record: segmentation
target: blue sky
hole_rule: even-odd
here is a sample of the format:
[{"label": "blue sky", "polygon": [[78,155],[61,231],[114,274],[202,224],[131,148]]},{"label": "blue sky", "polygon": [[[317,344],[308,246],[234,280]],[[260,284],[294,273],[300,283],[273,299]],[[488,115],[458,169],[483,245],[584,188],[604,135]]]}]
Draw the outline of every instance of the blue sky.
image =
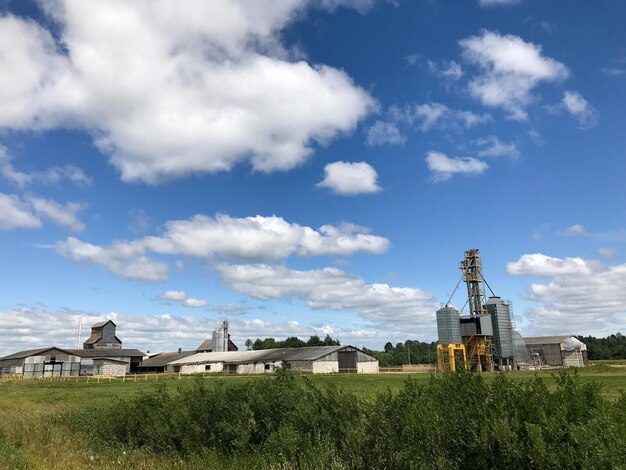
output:
[{"label": "blue sky", "polygon": [[[328,0],[185,2],[98,2],[98,7],[68,0],[42,3],[4,0],[0,7],[0,250],[4,266],[0,291],[0,353],[50,344],[73,346],[79,317],[85,326],[105,318],[114,318],[124,344],[152,351],[195,346],[226,318],[234,339],[332,334],[346,344],[379,348],[387,341],[435,340],[434,310],[448,299],[460,276],[457,266],[467,248],[482,250],[485,275],[496,294],[513,301],[516,323],[522,334],[607,334],[626,330],[626,144],[626,29],[626,7],[618,2],[546,2],[537,0],[425,1]],[[460,308],[465,300],[461,289],[452,300]]]}]

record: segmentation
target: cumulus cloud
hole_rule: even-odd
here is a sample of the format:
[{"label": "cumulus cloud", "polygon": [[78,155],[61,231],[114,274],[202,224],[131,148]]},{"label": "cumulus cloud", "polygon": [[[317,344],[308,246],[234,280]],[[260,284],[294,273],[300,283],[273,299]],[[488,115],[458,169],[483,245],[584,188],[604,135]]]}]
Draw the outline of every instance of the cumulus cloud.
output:
[{"label": "cumulus cloud", "polygon": [[276,2],[268,0],[245,3],[235,0],[216,2],[190,0],[181,5],[169,1],[101,2],[91,5],[75,0],[62,0],[41,4],[60,37],[60,45],[42,24],[9,15],[0,18],[0,66],[3,71],[0,92],[0,129],[41,130],[68,127],[87,130],[126,181],[143,180],[151,183],[192,173],[225,171],[240,163],[249,162],[255,170],[267,172],[292,169],[312,155],[314,143],[323,144],[354,129],[359,121],[375,107],[375,101],[342,70],[293,58],[288,46],[282,43],[281,31],[312,4],[330,9],[343,5],[362,9],[368,1],[305,1]]},{"label": "cumulus cloud", "polygon": [[0,230],[10,230],[20,228],[38,228],[42,226],[42,221],[32,213],[30,207],[17,196],[8,194],[0,193]]},{"label": "cumulus cloud", "polygon": [[44,171],[25,173],[15,168],[12,163],[13,157],[4,146],[0,145],[0,175],[12,183],[21,188],[25,187],[36,182],[50,184],[57,184],[65,180],[78,184],[88,185],[92,184],[93,180],[85,174],[83,170],[73,165],[68,164],[62,167],[55,166]]},{"label": "cumulus cloud", "polygon": [[541,254],[525,254],[516,261],[507,263],[507,273],[514,275],[530,275],[544,277],[552,277],[562,275],[586,275],[590,274],[588,263],[581,258],[566,258],[564,259],[552,257]]},{"label": "cumulus cloud", "polygon": [[570,236],[588,236],[591,234],[590,233],[583,225],[579,224],[575,224],[566,228],[562,231],[560,233],[561,235]]},{"label": "cumulus cloud", "polygon": [[70,202],[65,204],[59,203],[51,199],[46,199],[30,196],[23,198],[16,195],[12,195],[0,193],[0,230],[11,230],[19,228],[40,228],[43,224],[41,218],[47,219],[58,225],[66,227],[73,231],[83,231],[84,225],[78,218],[77,214],[85,208],[85,205],[77,202]]},{"label": "cumulus cloud", "polygon": [[[17,351],[55,345],[64,348],[76,348],[76,335],[79,319],[82,319],[84,341],[91,325],[105,319],[112,319],[117,325],[117,335],[123,342],[124,348],[137,348],[144,352],[176,351],[179,347],[185,350],[194,350],[205,340],[211,338],[212,332],[220,326],[221,320],[214,318],[193,316],[151,315],[132,314],[112,312],[105,314],[72,310],[49,311],[31,308],[0,311],[0,357]],[[328,332],[344,344],[382,348],[386,341],[406,341],[406,331],[400,328],[383,330],[373,325],[349,328],[320,323],[304,323],[296,321],[271,321],[260,319],[230,319],[231,339],[241,348],[247,338],[251,339],[273,337],[280,340],[293,335],[306,339],[312,335],[325,336]]]},{"label": "cumulus cloud", "polygon": [[459,41],[464,59],[480,68],[480,73],[472,78],[469,83],[469,93],[485,106],[502,108],[509,112],[509,118],[516,120],[527,120],[526,108],[533,100],[532,92],[541,82],[552,82],[565,79],[569,74],[567,67],[561,63],[543,55],[541,46],[525,41],[519,37],[511,35],[501,35],[495,32],[484,31],[479,35],[466,38]]},{"label": "cumulus cloud", "polygon": [[175,302],[184,307],[197,308],[206,307],[208,304],[208,302],[202,299],[198,299],[189,297],[184,291],[167,291],[158,298],[166,302]]},{"label": "cumulus cloud", "polygon": [[573,91],[565,91],[561,104],[563,109],[575,117],[582,129],[587,129],[596,126],[598,122],[598,114],[596,110],[580,93]]},{"label": "cumulus cloud", "polygon": [[506,157],[514,159],[519,157],[519,151],[516,144],[513,142],[504,142],[495,136],[488,136],[490,137],[474,140],[473,143],[478,147],[477,156],[484,158],[493,158]]},{"label": "cumulus cloud", "polygon": [[440,152],[432,151],[427,154],[426,160],[428,167],[432,174],[432,178],[436,182],[446,181],[456,174],[475,175],[482,174],[488,167],[487,163],[472,157],[461,158],[457,157],[451,158]]},{"label": "cumulus cloud", "polygon": [[328,188],[336,194],[347,196],[352,196],[360,194],[374,193],[380,191],[381,187],[377,184],[378,175],[375,169],[370,165],[364,162],[347,162],[339,161],[326,165],[324,170],[325,174],[324,180],[317,184],[318,187]]},{"label": "cumulus cloud", "polygon": [[116,241],[109,247],[96,246],[70,236],[66,241],[57,243],[57,250],[61,255],[78,262],[89,262],[101,265],[115,273],[130,278],[151,281],[161,281],[167,279],[167,267],[163,262],[150,258],[147,253],[205,258],[222,257],[249,260],[281,260],[293,255],[308,257],[324,255],[345,256],[358,252],[378,254],[385,252],[389,243],[386,238],[370,234],[368,229],[354,224],[324,225],[319,230],[286,221],[278,216],[267,217],[261,216],[242,218],[235,218],[219,213],[214,218],[203,215],[196,215],[190,219],[169,221],[165,225],[164,233],[160,236],[151,236],[129,241]]},{"label": "cumulus cloud", "polygon": [[519,260],[508,264],[507,269],[510,274],[548,277],[545,283],[532,283],[526,296],[529,300],[541,303],[539,307],[531,309],[526,317],[535,328],[544,332],[566,333],[571,332],[583,332],[592,329],[610,328],[618,318],[626,319],[626,264],[614,266],[606,266],[595,260],[584,260],[580,258],[556,258],[540,254],[522,255]]},{"label": "cumulus cloud", "polygon": [[32,197],[28,199],[36,213],[41,216],[50,220],[58,225],[64,226],[75,232],[81,232],[86,226],[78,218],[78,213],[85,209],[85,205],[80,203],[72,202],[65,204],[61,204],[49,199]]},{"label": "cumulus cloud", "polygon": [[302,271],[289,269],[283,266],[273,266],[261,264],[253,265],[237,265],[221,264],[217,269],[226,285],[237,291],[261,300],[295,297],[302,299],[310,308],[358,312],[364,319],[389,324],[401,324],[419,329],[430,328],[427,324],[433,320],[436,303],[432,294],[416,288],[393,287],[386,284],[366,284],[363,279],[335,268],[325,268],[320,270]]},{"label": "cumulus cloud", "polygon": [[373,146],[389,144],[392,145],[401,145],[405,143],[406,139],[402,134],[398,127],[397,123],[378,120],[368,129],[366,142],[368,146]]},{"label": "cumulus cloud", "polygon": [[109,247],[104,247],[84,242],[74,237],[70,237],[64,241],[56,244],[56,251],[63,256],[77,262],[85,262],[103,266],[112,272],[127,278],[145,281],[157,282],[166,280],[168,269],[165,263],[145,256],[143,247],[138,243],[115,242]]}]

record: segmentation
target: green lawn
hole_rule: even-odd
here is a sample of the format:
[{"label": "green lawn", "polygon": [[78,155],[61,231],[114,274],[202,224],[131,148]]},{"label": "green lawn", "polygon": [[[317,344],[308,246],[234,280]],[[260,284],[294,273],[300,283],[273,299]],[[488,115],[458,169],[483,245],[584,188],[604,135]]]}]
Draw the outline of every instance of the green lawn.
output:
[{"label": "green lawn", "polygon": [[[55,418],[67,411],[94,405],[103,405],[132,396],[142,390],[147,390],[154,386],[154,381],[97,383],[32,381],[0,381],[0,468],[44,468],[48,469],[95,468],[171,468],[176,465],[180,468],[195,468],[193,463],[176,461],[166,457],[131,451],[127,454],[111,454],[112,450],[95,452],[80,436],[73,435],[59,424]],[[332,384],[352,392],[364,398],[373,397],[384,391],[398,392],[409,375],[416,381],[429,381],[432,374],[392,374],[370,375],[343,374],[339,375],[311,375],[306,377],[317,385]],[[577,371],[581,382],[602,382],[604,395],[612,399],[618,397],[621,392],[626,393],[626,367],[613,367],[622,364],[611,361],[599,363],[591,367]],[[212,376],[202,379],[208,381],[222,381],[227,383],[258,380],[258,376]],[[187,387],[193,383],[193,377],[184,377],[179,380],[175,378],[165,380],[169,387]],[[515,380],[527,380],[536,374],[531,372],[517,372],[508,374]],[[538,373],[550,387],[554,384],[553,371],[543,371]],[[487,375],[488,381],[496,375]]]}]

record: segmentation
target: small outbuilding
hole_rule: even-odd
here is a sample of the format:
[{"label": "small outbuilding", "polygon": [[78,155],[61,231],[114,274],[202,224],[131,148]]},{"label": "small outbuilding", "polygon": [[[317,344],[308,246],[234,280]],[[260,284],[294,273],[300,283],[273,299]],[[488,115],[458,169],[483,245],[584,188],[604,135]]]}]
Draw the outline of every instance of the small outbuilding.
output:
[{"label": "small outbuilding", "polygon": [[280,367],[296,371],[312,373],[379,373],[378,359],[352,346],[317,346],[313,347],[271,349],[251,351],[234,351],[199,353],[167,363],[166,370],[170,372],[180,372],[186,374],[209,372],[224,372],[236,374],[259,374],[271,372],[275,368]]},{"label": "small outbuilding", "polygon": [[560,367],[585,367],[588,365],[587,350],[586,345],[574,336],[556,336],[530,337],[524,338],[529,356],[535,362],[539,361],[539,365],[544,365]]}]

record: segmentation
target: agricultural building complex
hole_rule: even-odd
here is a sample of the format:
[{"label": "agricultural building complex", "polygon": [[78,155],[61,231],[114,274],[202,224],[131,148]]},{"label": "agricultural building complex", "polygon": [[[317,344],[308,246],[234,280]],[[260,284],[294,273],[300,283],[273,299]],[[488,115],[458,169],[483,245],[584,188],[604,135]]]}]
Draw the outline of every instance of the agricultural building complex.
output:
[{"label": "agricultural building complex", "polygon": [[529,354],[540,367],[544,365],[562,367],[584,367],[588,365],[587,350],[586,345],[579,340],[574,336],[546,336],[542,337],[529,337],[525,338],[526,346]]}]

